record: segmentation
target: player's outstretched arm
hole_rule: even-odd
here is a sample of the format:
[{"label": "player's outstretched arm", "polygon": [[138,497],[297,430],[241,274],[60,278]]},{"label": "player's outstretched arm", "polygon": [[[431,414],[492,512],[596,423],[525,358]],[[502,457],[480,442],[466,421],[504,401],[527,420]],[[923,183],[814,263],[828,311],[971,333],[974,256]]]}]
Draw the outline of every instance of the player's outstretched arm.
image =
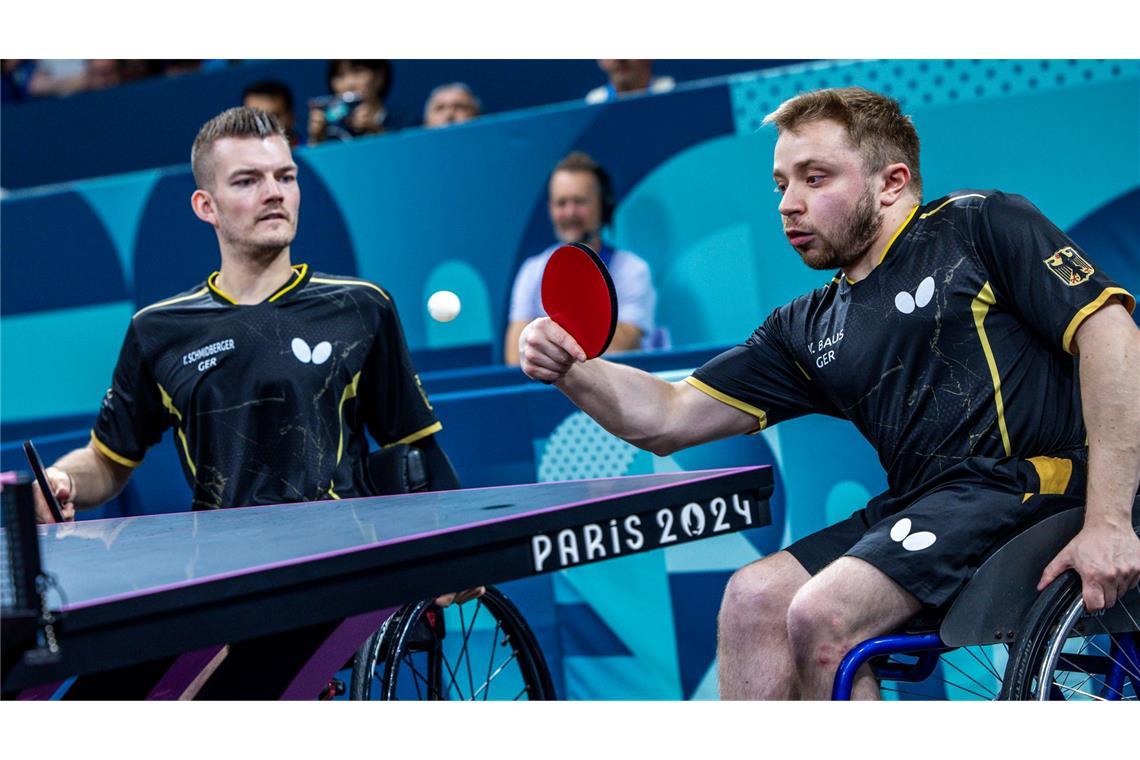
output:
[{"label": "player's outstretched arm", "polygon": [[1076,332],[1075,341],[1080,354],[1079,372],[1083,412],[1089,440],[1088,484],[1085,519],[1082,530],[1045,569],[1038,588],[1043,588],[1065,570],[1073,567],[1082,578],[1084,603],[1090,612],[1113,606],[1119,597],[1140,580],[1140,542],[1131,526],[1132,505],[1140,478],[1140,362],[1140,334],[1126,310],[1119,304],[1110,304],[1088,317]]},{"label": "player's outstretched arm", "polygon": [[[45,473],[55,489],[65,519],[73,519],[76,510],[96,507],[117,495],[125,486],[133,470],[108,459],[89,443],[86,447],[76,449],[62,457],[52,466],[47,468]],[[38,522],[50,523],[54,520],[38,488],[36,492],[36,513]]]},{"label": "player's outstretched arm", "polygon": [[693,445],[755,430],[758,423],[755,417],[714,399],[683,382],[670,383],[636,368],[597,359],[586,361],[584,352],[568,333],[547,317],[530,322],[522,332],[519,349],[522,369],[530,378],[553,384],[608,431],[634,445],[662,456]]}]

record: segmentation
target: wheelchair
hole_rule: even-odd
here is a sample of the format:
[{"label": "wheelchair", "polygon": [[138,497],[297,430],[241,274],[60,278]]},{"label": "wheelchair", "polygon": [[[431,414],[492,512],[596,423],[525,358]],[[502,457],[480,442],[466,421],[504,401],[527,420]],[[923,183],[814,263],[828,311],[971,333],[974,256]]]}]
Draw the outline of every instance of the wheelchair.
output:
[{"label": "wheelchair", "polygon": [[537,640],[516,607],[499,589],[489,585],[482,598],[443,609],[429,601],[405,605],[387,619],[357,652],[353,662],[350,698],[392,700],[549,700],[556,699],[551,677]]},{"label": "wheelchair", "polygon": [[[487,585],[485,593],[477,599],[442,609],[431,600],[407,604],[397,610],[368,638],[354,655],[348,696],[354,700],[555,700],[553,681],[537,639],[516,607],[499,588]],[[430,489],[431,467],[418,449],[404,445],[375,452],[369,458],[369,475],[376,493],[408,493]]]},{"label": "wheelchair", "polygon": [[[1140,692],[1140,589],[1131,589],[1109,610],[1090,615],[1083,606],[1080,578],[1070,569],[1038,595],[1035,588],[1042,569],[1080,529],[1085,514],[1078,508],[1060,512],[1028,527],[998,549],[985,562],[940,619],[918,617],[898,634],[876,637],[858,644],[840,663],[833,686],[832,700],[850,700],[856,674],[863,665],[869,665],[885,698],[916,699],[1136,701]],[[1133,522],[1140,534],[1140,498],[1134,503]]]}]

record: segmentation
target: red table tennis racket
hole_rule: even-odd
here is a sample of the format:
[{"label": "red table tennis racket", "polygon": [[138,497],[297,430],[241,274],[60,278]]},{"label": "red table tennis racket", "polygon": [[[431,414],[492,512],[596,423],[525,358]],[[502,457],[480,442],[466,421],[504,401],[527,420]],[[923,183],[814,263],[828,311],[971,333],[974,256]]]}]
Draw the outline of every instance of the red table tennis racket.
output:
[{"label": "red table tennis racket", "polygon": [[541,285],[542,304],[549,317],[574,338],[590,360],[605,352],[613,338],[616,329],[618,314],[616,291],[606,266],[595,252],[584,244],[573,243],[561,246],[553,253],[546,264]]}]

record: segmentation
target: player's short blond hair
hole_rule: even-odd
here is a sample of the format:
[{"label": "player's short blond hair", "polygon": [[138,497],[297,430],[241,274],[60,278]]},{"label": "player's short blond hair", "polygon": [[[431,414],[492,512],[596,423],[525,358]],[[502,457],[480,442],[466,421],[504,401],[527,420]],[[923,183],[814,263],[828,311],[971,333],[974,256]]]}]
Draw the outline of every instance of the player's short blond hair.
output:
[{"label": "player's short blond hair", "polygon": [[921,200],[922,188],[919,159],[920,145],[918,134],[910,118],[902,113],[898,102],[890,97],[859,87],[823,89],[804,93],[783,102],[775,111],[765,117],[764,124],[774,123],[779,132],[795,131],[804,124],[822,120],[831,120],[843,125],[851,143],[859,152],[869,173],[876,172],[893,163],[905,163],[911,171],[911,185],[916,196]]},{"label": "player's short blond hair", "polygon": [[222,112],[204,124],[199,131],[192,146],[191,157],[192,174],[198,189],[212,189],[214,181],[214,167],[210,160],[213,146],[218,140],[225,138],[266,138],[276,135],[288,140],[287,135],[275,116],[255,108],[240,106]]}]

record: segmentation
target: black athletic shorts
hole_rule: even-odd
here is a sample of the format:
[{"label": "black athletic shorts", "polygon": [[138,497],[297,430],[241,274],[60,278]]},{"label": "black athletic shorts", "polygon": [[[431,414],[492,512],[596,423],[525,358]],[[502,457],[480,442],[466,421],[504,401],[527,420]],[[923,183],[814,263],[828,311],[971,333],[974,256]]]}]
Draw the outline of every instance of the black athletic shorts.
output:
[{"label": "black athletic shorts", "polygon": [[882,494],[844,520],[791,544],[786,550],[813,576],[840,556],[858,557],[873,565],[929,607],[940,607],[952,600],[987,557],[1020,530],[1059,511],[1083,505],[1085,496],[1087,451],[1083,449],[1049,457],[988,459],[972,458],[959,463],[919,489],[902,496]]}]

